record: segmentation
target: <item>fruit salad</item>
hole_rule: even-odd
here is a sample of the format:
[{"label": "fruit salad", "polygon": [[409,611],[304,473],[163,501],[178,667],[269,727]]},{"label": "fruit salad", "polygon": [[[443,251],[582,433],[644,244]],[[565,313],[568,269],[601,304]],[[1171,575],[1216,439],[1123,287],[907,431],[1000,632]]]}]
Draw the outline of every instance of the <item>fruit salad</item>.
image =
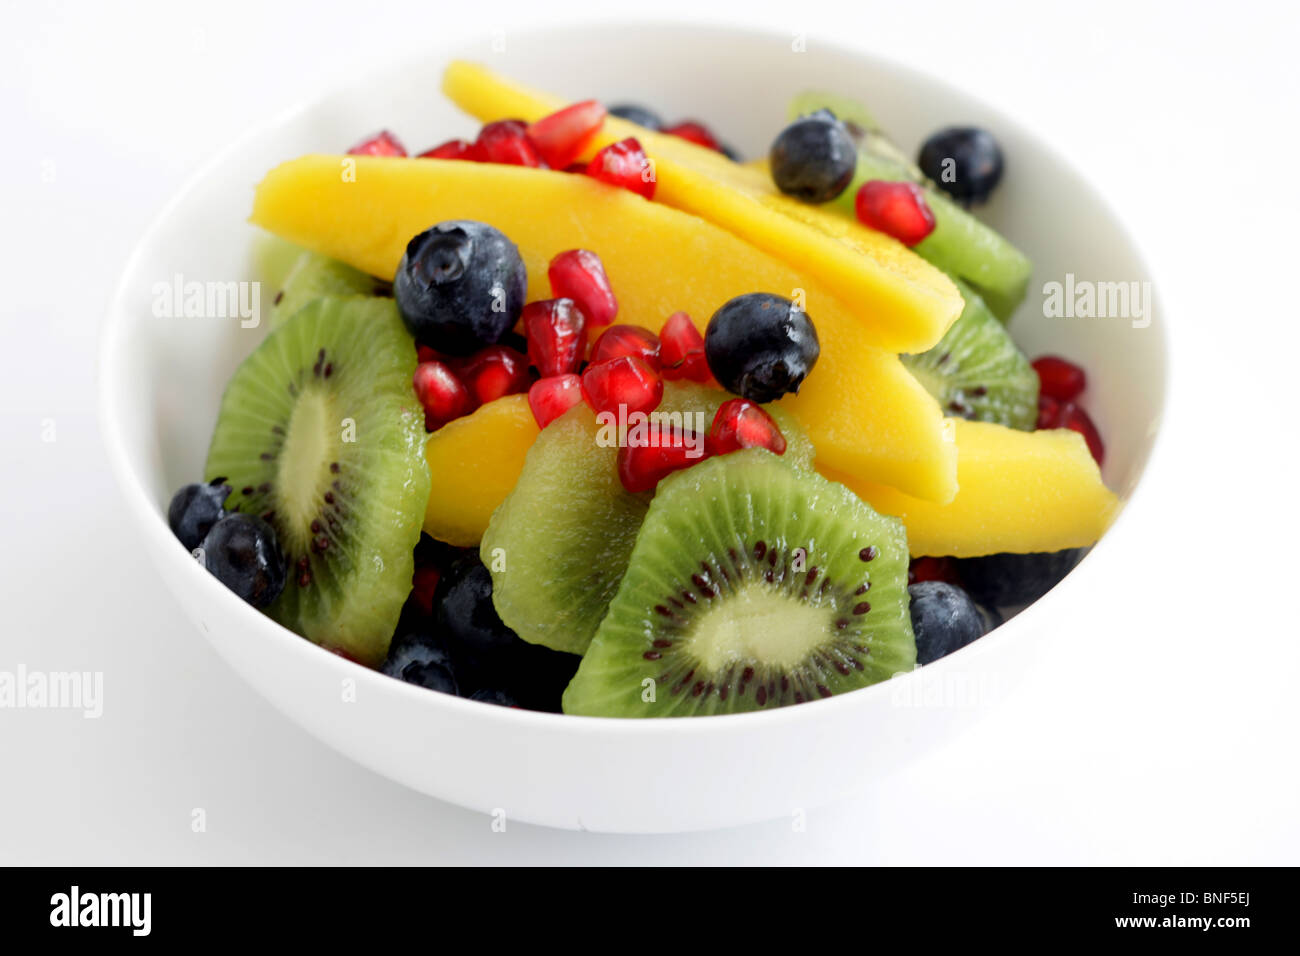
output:
[{"label": "fruit salad", "polygon": [[933,662],[971,643],[1057,583],[1106,529],[1118,504],[1100,476],[1105,444],[1085,409],[1086,371],[1063,356],[1026,357],[1005,326],[1027,289],[1030,259],[978,218],[977,207],[1004,183],[1002,150],[990,131],[962,126],[935,131],[912,162],[861,105],[831,93],[800,92],[766,156],[747,163],[698,119],[668,122],[646,105],[569,101],[527,88],[472,63],[448,66],[443,92],[484,125],[473,140],[453,139],[413,156],[386,130],[337,155],[303,155],[269,171],[256,190],[251,219],[293,252],[260,342],[227,384],[201,481],[178,490],[167,512],[174,535],[228,589],[306,640],[405,683],[498,706],[606,717],[698,716],[768,709],[847,693]]}]

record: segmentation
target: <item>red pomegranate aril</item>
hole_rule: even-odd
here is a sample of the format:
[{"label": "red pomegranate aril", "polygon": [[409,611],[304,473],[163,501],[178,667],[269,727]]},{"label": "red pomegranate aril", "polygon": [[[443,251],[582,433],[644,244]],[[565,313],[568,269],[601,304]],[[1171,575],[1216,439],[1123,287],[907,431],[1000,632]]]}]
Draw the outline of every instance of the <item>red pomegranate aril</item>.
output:
[{"label": "red pomegranate aril", "polygon": [[662,133],[675,136],[716,151],[720,151],[719,141],[705,125],[696,121],[687,120],[673,126],[663,129]]},{"label": "red pomegranate aril", "polygon": [[366,139],[355,145],[346,152],[350,155],[360,155],[390,157],[406,157],[408,153],[403,145],[393,133],[383,130],[373,136]]},{"label": "red pomegranate aril", "polygon": [[582,390],[584,399],[595,412],[618,414],[621,408],[627,416],[637,413],[648,414],[658,407],[663,395],[663,383],[655,370],[639,357],[628,355],[588,367],[582,375]]},{"label": "red pomegranate aril", "polygon": [[522,393],[529,389],[528,359],[516,350],[505,346],[494,345],[486,347],[466,360],[460,368],[460,376],[477,404],[482,405],[507,395]]},{"label": "red pomegranate aril", "polygon": [[629,443],[618,450],[617,469],[621,483],[629,492],[638,493],[653,490],[661,479],[672,473],[698,463],[708,456],[707,442],[698,434],[671,425],[652,422],[648,425],[646,442]]},{"label": "red pomegranate aril", "polygon": [[955,585],[961,585],[955,566],[950,558],[944,557],[919,557],[911,560],[908,572],[908,585],[925,581],[939,581]]},{"label": "red pomegranate aril", "polygon": [[413,575],[413,586],[411,598],[426,616],[432,616],[434,608],[433,603],[434,594],[441,576],[440,570],[433,566],[416,566]]},{"label": "red pomegranate aril", "polygon": [[545,162],[553,169],[563,169],[573,162],[587,147],[603,124],[606,113],[605,107],[593,99],[574,104],[549,115],[529,125],[526,134]]},{"label": "red pomegranate aril", "polygon": [[724,402],[717,411],[707,438],[710,455],[723,455],[746,448],[761,447],[780,455],[786,450],[786,442],[777,424],[760,405],[744,398],[736,398]]},{"label": "red pomegranate aril", "polygon": [[702,383],[708,382],[711,376],[707,363],[702,336],[687,313],[680,310],[669,317],[660,331],[662,375],[667,380],[687,379]]},{"label": "red pomegranate aril", "polygon": [[475,144],[485,162],[540,168],[545,168],[545,164],[536,148],[526,135],[527,124],[520,120],[502,120],[486,124],[481,130]]},{"label": "red pomegranate aril", "polygon": [[413,377],[414,391],[425,412],[427,430],[433,431],[450,421],[466,414],[472,410],[474,403],[469,391],[448,365],[440,361],[427,361],[418,364]]},{"label": "red pomegranate aril", "polygon": [[627,189],[640,195],[648,200],[653,199],[656,184],[653,167],[637,139],[632,137],[607,145],[596,153],[586,168],[587,174],[600,181]]},{"label": "red pomegranate aril", "polygon": [[586,341],[584,314],[570,298],[558,298],[529,303],[523,308],[521,320],[527,343],[529,360],[543,378],[564,375],[576,372],[582,360]]},{"label": "red pomegranate aril", "polygon": [[1104,462],[1104,445],[1096,425],[1084,410],[1073,403],[1063,403],[1058,413],[1056,427],[1072,429],[1083,436],[1091,454],[1099,466]]},{"label": "red pomegranate aril", "polygon": [[532,384],[528,392],[528,403],[539,428],[543,428],[583,400],[581,377],[575,374],[565,374],[540,379]]},{"label": "red pomegranate aril", "polygon": [[548,279],[555,297],[572,298],[591,327],[609,325],[617,315],[618,304],[602,262],[596,253],[583,249],[574,249],[559,253],[551,261],[548,268]]},{"label": "red pomegranate aril", "polygon": [[870,180],[863,183],[855,197],[855,209],[858,220],[868,227],[887,234],[909,246],[913,246],[925,239],[935,229],[935,219],[919,186],[913,183]]},{"label": "red pomegranate aril", "polygon": [[1061,403],[1047,395],[1040,393],[1038,401],[1038,412],[1036,424],[1036,430],[1041,430],[1055,428],[1060,411]]},{"label": "red pomegranate aril", "polygon": [[460,139],[452,139],[417,155],[417,158],[450,159],[472,161],[482,161],[482,153],[477,144]]},{"label": "red pomegranate aril", "polygon": [[609,327],[595,340],[588,360],[594,365],[627,355],[638,356],[657,372],[661,369],[661,343],[657,336],[648,330],[637,326],[619,324]]},{"label": "red pomegranate aril", "polygon": [[1071,401],[1084,391],[1086,384],[1086,374],[1081,367],[1061,357],[1049,355],[1044,355],[1035,360],[1032,365],[1039,377],[1041,393],[1061,402]]}]

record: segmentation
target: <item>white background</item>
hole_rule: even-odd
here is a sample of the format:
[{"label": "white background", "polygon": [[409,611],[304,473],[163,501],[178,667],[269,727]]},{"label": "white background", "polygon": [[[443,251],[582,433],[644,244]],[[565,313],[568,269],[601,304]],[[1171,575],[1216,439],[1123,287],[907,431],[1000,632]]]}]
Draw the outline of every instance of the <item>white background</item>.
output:
[{"label": "white background", "polygon": [[[251,124],[340,85],[351,72],[461,36],[580,16],[580,3],[282,3],[16,4],[0,5],[0,265],[4,279],[0,318],[0,669],[104,670],[106,716],[95,722],[64,711],[0,710],[0,863],[501,863],[512,862],[771,863],[1300,863],[1299,648],[1296,580],[1300,348],[1296,242],[1300,23],[1293,4],[894,2],[736,4],[732,21],[859,45],[955,81],[1055,142],[1114,202],[1149,254],[1175,343],[1173,401],[1157,463],[1127,520],[1141,522],[1148,550],[1112,557],[1127,563],[1121,593],[1102,593],[1047,644],[1039,674],[993,714],[856,801],[809,813],[806,833],[785,821],[704,835],[633,839],[514,826],[493,834],[488,818],[434,802],[350,764],[285,721],[221,663],[161,588],[119,506],[96,431],[94,378],[99,318],[131,246],[164,201],[196,166]],[[630,15],[696,16],[702,3],[663,0]],[[190,832],[194,807],[206,809],[207,833]],[[44,420],[55,421],[57,441],[41,442]]]}]

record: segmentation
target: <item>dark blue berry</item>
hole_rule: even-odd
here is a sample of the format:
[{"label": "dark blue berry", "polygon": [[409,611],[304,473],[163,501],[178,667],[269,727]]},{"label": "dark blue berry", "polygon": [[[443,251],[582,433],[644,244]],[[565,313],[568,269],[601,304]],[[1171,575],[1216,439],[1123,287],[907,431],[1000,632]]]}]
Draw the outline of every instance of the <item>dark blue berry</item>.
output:
[{"label": "dark blue berry", "polygon": [[395,639],[390,646],[388,655],[381,668],[382,674],[432,690],[457,696],[459,689],[450,655],[428,634],[412,632]]},{"label": "dark blue berry", "polygon": [[224,514],[224,501],[232,490],[223,477],[206,484],[189,484],[177,491],[170,503],[168,511],[168,520],[170,528],[186,549],[192,551],[200,546],[203,539]]},{"label": "dark blue berry", "polygon": [[1002,152],[993,136],[986,131],[976,127],[949,127],[934,133],[922,146],[917,163],[923,173],[942,190],[963,204],[968,205],[985,201],[1000,181],[1004,166]]},{"label": "dark blue berry", "polygon": [[810,203],[825,203],[839,196],[852,181],[857,162],[857,148],[846,127],[830,111],[823,110],[798,118],[784,129],[773,142],[769,152],[769,164],[774,182],[782,192]]},{"label": "dark blue berry", "polygon": [[500,341],[515,325],[523,308],[526,292],[526,270],[516,246],[497,229],[479,222],[465,220],[441,222],[410,240],[394,278],[394,295],[405,325],[419,343],[448,354],[463,356]]},{"label": "dark blue berry", "polygon": [[796,392],[817,361],[820,350],[816,329],[807,315],[789,300],[770,293],[751,293],[728,300],[711,318],[705,334],[705,350],[708,366],[719,383],[730,392],[760,403],[776,400],[786,393]]},{"label": "dark blue berry", "polygon": [[617,104],[608,108],[609,114],[641,126],[647,129],[658,131],[662,129],[664,124],[661,118],[650,110],[635,104]]},{"label": "dark blue berry", "polygon": [[469,699],[506,707],[520,707],[519,703],[510,695],[502,691],[494,689],[480,689],[469,695]]},{"label": "dark blue berry", "polygon": [[521,639],[500,620],[493,603],[491,574],[475,553],[471,553],[456,560],[440,580],[437,613],[439,627],[457,652],[477,656],[504,651]]},{"label": "dark blue berry", "polygon": [[719,143],[718,150],[734,162],[738,163],[743,162],[742,155],[733,147],[726,143]]},{"label": "dark blue berry", "polygon": [[203,539],[201,546],[205,567],[229,589],[254,607],[265,608],[279,596],[285,583],[286,569],[274,529],[260,517],[239,513],[231,513],[220,519]]},{"label": "dark blue berry", "polygon": [[1056,552],[1019,554],[1005,553],[956,560],[958,575],[968,592],[978,601],[994,607],[1018,606],[1036,600],[1057,584],[1077,563],[1082,554],[1082,548]]},{"label": "dark blue berry", "polygon": [[960,588],[942,581],[926,581],[908,586],[911,621],[917,649],[917,662],[922,665],[931,663],[971,643],[986,633],[986,620],[980,609],[967,593]]}]

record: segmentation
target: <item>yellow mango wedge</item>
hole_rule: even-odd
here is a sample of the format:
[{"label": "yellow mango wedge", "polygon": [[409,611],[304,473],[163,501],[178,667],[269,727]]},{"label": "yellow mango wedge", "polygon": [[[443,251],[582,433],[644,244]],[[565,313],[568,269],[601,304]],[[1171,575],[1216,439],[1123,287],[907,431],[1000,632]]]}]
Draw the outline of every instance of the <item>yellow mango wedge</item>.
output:
[{"label": "yellow mango wedge", "polygon": [[449,160],[306,156],[274,168],[257,188],[251,221],[290,241],[380,277],[392,278],[409,239],[441,220],[467,218],[491,223],[516,242],[528,270],[530,300],[552,297],[545,273],[551,257],[565,249],[588,248],[600,255],[620,305],[618,321],[658,330],[671,312],[685,309],[702,330],[715,310],[732,297],[749,292],[771,292],[787,296],[800,287],[808,292],[808,311],[819,333],[822,354],[799,394],[782,400],[816,445],[819,458],[835,469],[930,500],[949,501],[956,493],[956,452],[950,420],[894,355],[865,341],[859,324],[834,296],[820,294],[810,277],[701,218],[583,176],[516,167]]},{"label": "yellow mango wedge", "polygon": [[509,395],[484,405],[468,416],[451,421],[432,434],[426,445],[426,456],[432,480],[424,524],[425,532],[437,539],[459,547],[477,546],[493,512],[513,489],[522,470],[526,454],[539,432],[525,395]]},{"label": "yellow mango wedge", "polygon": [[1024,432],[989,423],[955,420],[960,491],[950,503],[941,505],[916,499],[893,489],[819,466],[825,476],[846,485],[878,511],[899,517],[905,525],[912,555],[969,557],[1004,552],[1048,552],[1091,545],[1104,533],[1118,510],[1118,499],[1105,485],[1081,435],[1069,430]]},{"label": "yellow mango wedge", "polygon": [[[948,277],[888,235],[867,228],[835,212],[782,195],[764,171],[736,163],[716,151],[609,116],[585,156],[610,143],[635,135],[654,164],[656,200],[713,222],[817,280],[826,291],[851,308],[862,331],[873,343],[894,352],[921,352],[935,344],[962,311],[962,297]],[[443,92],[464,110],[484,122],[512,118],[534,121],[568,104],[562,98],[524,88],[477,64],[456,60],[444,71]],[[810,290],[806,308],[813,316],[826,307]]]}]

